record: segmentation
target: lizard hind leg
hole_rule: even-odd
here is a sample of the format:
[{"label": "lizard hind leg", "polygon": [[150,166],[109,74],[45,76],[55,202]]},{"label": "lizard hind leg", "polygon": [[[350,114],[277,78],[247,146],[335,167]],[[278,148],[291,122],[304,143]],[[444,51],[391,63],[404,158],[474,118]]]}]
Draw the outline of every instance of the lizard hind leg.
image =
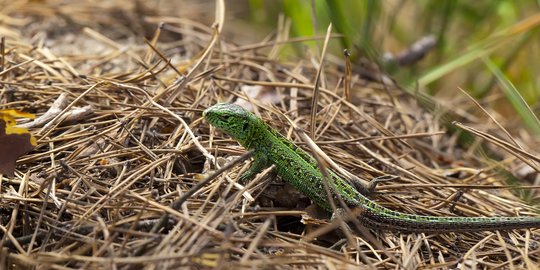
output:
[{"label": "lizard hind leg", "polygon": [[340,237],[346,237],[347,235],[352,233],[353,231],[347,222],[350,218],[347,213],[347,210],[343,208],[337,208],[332,214],[330,221],[333,223],[341,223],[338,228],[341,229],[337,232]]},{"label": "lizard hind leg", "polygon": [[373,234],[372,236],[366,226],[365,228],[358,218],[365,210],[361,207],[356,207],[348,209],[342,208],[337,208],[332,214],[331,219],[332,223],[338,223],[338,231],[335,232],[341,237],[342,237],[341,241],[346,240],[349,246],[355,246],[354,235],[358,234],[366,236],[373,238]]},{"label": "lizard hind leg", "polygon": [[367,196],[371,196],[376,193],[376,189],[378,184],[395,180],[399,178],[399,176],[391,175],[381,175],[383,176],[379,176],[372,179],[367,186],[357,186],[361,184],[359,183],[353,182],[356,189],[362,194]]}]

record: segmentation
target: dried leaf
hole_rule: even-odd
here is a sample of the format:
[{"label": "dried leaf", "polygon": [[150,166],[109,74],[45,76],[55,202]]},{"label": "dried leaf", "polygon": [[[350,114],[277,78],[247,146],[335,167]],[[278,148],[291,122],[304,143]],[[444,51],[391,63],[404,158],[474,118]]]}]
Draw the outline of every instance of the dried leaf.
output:
[{"label": "dried leaf", "polygon": [[32,150],[37,144],[36,140],[27,129],[18,126],[17,128],[15,118],[32,118],[36,117],[32,114],[9,109],[10,110],[0,110],[0,173],[10,177],[14,175],[15,166],[15,162],[18,158]]}]

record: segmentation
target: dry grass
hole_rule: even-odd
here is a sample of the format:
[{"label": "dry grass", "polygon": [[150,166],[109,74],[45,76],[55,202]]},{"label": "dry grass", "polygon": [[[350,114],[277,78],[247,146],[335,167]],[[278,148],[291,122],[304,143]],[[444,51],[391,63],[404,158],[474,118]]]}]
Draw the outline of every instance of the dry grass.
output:
[{"label": "dry grass", "polygon": [[[274,55],[283,44],[270,42],[253,46],[237,46],[226,41],[216,30],[187,19],[168,17],[120,16],[116,14],[132,14],[134,8],[121,1],[116,5],[102,3],[96,8],[84,3],[65,5],[52,1],[12,4],[3,10],[4,19],[0,29],[5,39],[0,96],[0,109],[13,108],[44,115],[60,97],[65,99],[47,121],[31,128],[39,143],[35,150],[19,160],[15,179],[0,178],[1,183],[3,247],[1,256],[3,265],[16,269],[34,266],[41,269],[154,268],[192,267],[247,268],[353,268],[357,265],[404,269],[453,267],[504,268],[536,268],[539,260],[539,230],[429,235],[369,231],[348,236],[349,241],[340,241],[340,233],[317,234],[323,226],[331,226],[327,220],[309,218],[304,210],[310,201],[269,173],[262,174],[244,188],[234,180],[248,162],[232,163],[232,158],[245,152],[236,142],[211,130],[201,117],[202,110],[217,102],[249,101],[269,124],[301,143],[287,118],[306,131],[311,130],[311,101],[317,69],[309,59],[292,62],[276,61]],[[351,173],[367,181],[388,174],[400,177],[381,186],[376,200],[387,207],[404,212],[441,216],[534,215],[534,209],[522,203],[504,185],[506,176],[499,171],[525,161],[536,167],[534,157],[509,146],[494,145],[493,149],[506,157],[504,162],[486,163],[455,144],[456,138],[443,134],[437,116],[427,114],[416,105],[415,99],[397,88],[354,75],[349,78],[353,100],[344,100],[342,70],[326,62],[318,95],[313,138],[330,158]],[[257,95],[243,93],[248,85],[261,91]],[[142,29],[151,29],[148,43],[144,42]],[[158,28],[158,22],[168,22],[164,28]],[[79,109],[82,114],[67,118]],[[142,32],[132,30],[134,22]],[[274,100],[274,106],[264,102]]]}]

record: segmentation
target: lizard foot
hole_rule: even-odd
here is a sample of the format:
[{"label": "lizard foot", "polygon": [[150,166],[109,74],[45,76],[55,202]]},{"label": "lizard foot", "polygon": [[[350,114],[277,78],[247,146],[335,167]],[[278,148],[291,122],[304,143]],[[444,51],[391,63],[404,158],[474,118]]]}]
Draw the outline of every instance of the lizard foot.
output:
[{"label": "lizard foot", "polygon": [[364,195],[369,197],[375,193],[376,193],[376,188],[379,183],[391,181],[399,178],[399,176],[391,175],[382,175],[371,180],[367,186],[361,182],[362,180],[356,178],[350,179],[353,181],[350,181],[357,191]]},{"label": "lizard foot", "polygon": [[383,175],[372,179],[369,183],[369,184],[366,189],[368,195],[374,194],[376,192],[376,188],[379,183],[387,182],[395,180],[399,178],[399,176],[391,175]]}]

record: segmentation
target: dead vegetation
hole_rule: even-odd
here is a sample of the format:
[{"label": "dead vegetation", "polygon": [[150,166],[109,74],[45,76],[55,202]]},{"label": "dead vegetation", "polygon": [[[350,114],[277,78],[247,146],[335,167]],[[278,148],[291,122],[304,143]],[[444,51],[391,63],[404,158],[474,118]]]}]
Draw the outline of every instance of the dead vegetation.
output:
[{"label": "dead vegetation", "polygon": [[[456,137],[447,134],[438,117],[420,109],[415,97],[388,83],[382,84],[372,79],[384,76],[372,70],[373,76],[353,75],[345,78],[343,69],[327,61],[321,74],[315,122],[311,121],[314,80],[319,70],[310,59],[285,62],[274,57],[287,42],[271,40],[255,45],[235,45],[219,35],[224,22],[219,12],[213,28],[185,18],[160,16],[159,12],[150,17],[114,16],[134,12],[135,6],[101,4],[101,11],[92,13],[88,3],[64,4],[52,1],[37,1],[4,8],[1,34],[5,37],[2,58],[0,109],[13,108],[37,114],[42,120],[26,124],[38,139],[38,147],[18,161],[15,178],[1,177],[1,229],[3,233],[2,264],[14,270],[34,266],[40,269],[174,268],[179,266],[206,268],[354,268],[358,266],[382,268],[536,268],[539,260],[539,230],[453,234],[404,234],[362,230],[358,233],[348,233],[345,242],[341,233],[318,234],[330,221],[308,216],[305,211],[310,201],[267,171],[245,187],[234,181],[249,161],[233,163],[245,150],[229,138],[213,131],[200,117],[203,109],[218,102],[239,102],[248,105],[271,125],[303,145],[287,118],[307,132],[314,128],[314,140],[330,158],[347,171],[366,181],[389,174],[399,177],[380,186],[376,200],[389,208],[405,212],[441,216],[492,216],[535,215],[535,209],[523,203],[505,184],[509,175],[501,172],[524,162],[535,168],[538,161],[533,156],[510,145],[491,144],[491,151],[505,158],[498,162],[488,161],[459,146]],[[345,98],[345,84],[350,84],[352,100]],[[135,20],[140,32],[129,27]]]}]

